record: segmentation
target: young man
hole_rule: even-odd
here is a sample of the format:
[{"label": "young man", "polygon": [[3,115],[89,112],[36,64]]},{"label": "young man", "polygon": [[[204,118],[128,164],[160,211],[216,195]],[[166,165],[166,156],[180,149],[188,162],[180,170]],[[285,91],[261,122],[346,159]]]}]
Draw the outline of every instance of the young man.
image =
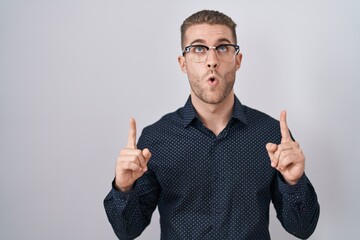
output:
[{"label": "young man", "polygon": [[185,106],[172,113],[166,115],[157,122],[145,128],[137,144],[135,119],[131,119],[127,146],[121,151],[116,164],[116,174],[112,189],[105,199],[104,204],[108,218],[119,239],[132,239],[138,236],[150,222],[153,211],[158,205],[161,227],[161,239],[270,239],[269,228],[269,207],[271,200],[277,212],[277,217],[288,232],[300,238],[307,238],[314,232],[319,216],[319,206],[316,194],[304,171],[305,158],[299,144],[292,139],[286,121],[286,111],[280,113],[280,122],[258,111],[242,105],[234,94],[235,73],[240,68],[242,57],[237,42],[235,29],[236,25],[229,17],[219,12],[205,10],[196,13],[185,20],[181,28],[183,55],[178,58],[180,68],[188,76],[191,92]]}]

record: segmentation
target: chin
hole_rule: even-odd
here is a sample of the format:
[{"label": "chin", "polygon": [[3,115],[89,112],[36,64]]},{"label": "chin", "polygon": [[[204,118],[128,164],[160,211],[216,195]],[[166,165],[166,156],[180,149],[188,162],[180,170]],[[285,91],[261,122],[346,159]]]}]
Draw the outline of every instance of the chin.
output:
[{"label": "chin", "polygon": [[217,96],[219,97],[207,97],[201,98],[202,101],[209,104],[219,104],[223,102],[224,101],[226,97],[222,96]]}]

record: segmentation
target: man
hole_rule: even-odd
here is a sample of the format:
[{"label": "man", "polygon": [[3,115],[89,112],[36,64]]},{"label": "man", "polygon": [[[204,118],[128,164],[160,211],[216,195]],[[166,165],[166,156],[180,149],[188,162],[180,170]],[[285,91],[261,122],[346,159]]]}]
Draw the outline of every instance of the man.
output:
[{"label": "man", "polygon": [[161,239],[270,239],[269,228],[269,203],[273,202],[279,220],[288,232],[300,238],[307,238],[314,232],[319,216],[319,206],[316,194],[304,171],[305,158],[299,144],[292,139],[286,121],[286,111],[281,112],[280,123],[265,114],[241,104],[234,93],[235,72],[240,68],[242,57],[237,42],[235,29],[236,25],[228,16],[216,11],[205,10],[196,13],[185,20],[181,27],[183,55],[178,58],[181,70],[187,74],[191,89],[191,94],[184,107],[166,115],[157,122],[145,128],[136,145],[136,121],[131,118],[127,146],[121,151],[116,164],[116,174],[112,189],[105,199],[104,204],[108,218],[119,239],[132,239],[138,236],[150,222],[153,211],[158,205],[161,227]]}]

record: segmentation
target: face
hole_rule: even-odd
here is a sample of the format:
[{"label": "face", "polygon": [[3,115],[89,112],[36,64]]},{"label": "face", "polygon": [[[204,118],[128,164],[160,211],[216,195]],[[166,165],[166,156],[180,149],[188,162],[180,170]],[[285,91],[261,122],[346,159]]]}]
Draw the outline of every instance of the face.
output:
[{"label": "face", "polygon": [[[205,103],[212,104],[217,104],[222,102],[233,92],[233,88],[235,81],[236,72],[240,67],[242,56],[240,53],[236,55],[234,60],[230,62],[219,61],[215,51],[211,49],[205,61],[198,63],[192,62],[187,55],[183,56],[180,56],[178,60],[182,71],[187,74],[191,89],[191,95]],[[196,44],[201,44],[211,47],[215,47],[221,44],[229,43],[234,44],[234,40],[230,28],[224,25],[197,24],[190,27],[185,31],[184,46]]]}]

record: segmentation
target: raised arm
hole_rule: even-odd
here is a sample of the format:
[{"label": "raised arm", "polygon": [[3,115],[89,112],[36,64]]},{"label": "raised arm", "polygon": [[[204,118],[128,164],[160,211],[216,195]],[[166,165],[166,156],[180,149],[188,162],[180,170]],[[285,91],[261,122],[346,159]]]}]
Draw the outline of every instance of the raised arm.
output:
[{"label": "raised arm", "polygon": [[278,170],[278,177],[274,180],[272,190],[272,200],[276,210],[278,218],[285,229],[290,233],[297,237],[304,239],[308,238],[315,230],[319,217],[320,209],[315,190],[304,172],[305,164],[305,158],[302,150],[299,144],[292,139],[290,133],[286,120],[286,113],[284,110],[280,115],[280,129],[282,138],[280,144],[268,143],[266,146],[271,162],[271,166]]},{"label": "raised arm", "polygon": [[128,136],[128,140],[126,148],[122,149],[118,158],[117,159],[115,175],[115,187],[123,192],[127,192],[131,190],[136,180],[142,176],[147,170],[147,164],[151,156],[150,151],[146,148],[142,150],[137,149],[136,142],[136,124],[135,119],[131,118],[130,121],[130,126]]},{"label": "raised arm", "polygon": [[152,214],[157,206],[160,188],[153,172],[148,168],[147,164],[151,157],[150,151],[146,148],[142,150],[137,148],[136,139],[136,124],[134,119],[131,119],[128,137],[128,142],[125,148],[121,150],[116,162],[115,177],[111,190],[104,200],[105,211],[115,233],[119,239],[133,239],[141,234],[143,230],[147,227],[150,222]]}]

